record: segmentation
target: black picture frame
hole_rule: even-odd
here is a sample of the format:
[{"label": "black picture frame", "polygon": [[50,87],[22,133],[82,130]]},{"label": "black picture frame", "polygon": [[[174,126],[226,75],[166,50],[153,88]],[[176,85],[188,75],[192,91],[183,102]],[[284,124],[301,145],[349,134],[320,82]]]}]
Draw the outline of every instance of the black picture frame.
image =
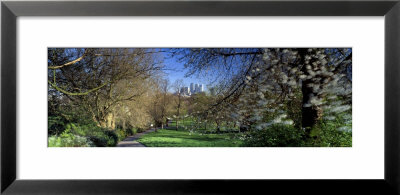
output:
[{"label": "black picture frame", "polygon": [[[400,119],[400,57],[400,5],[399,0],[372,1],[368,0],[342,0],[338,1],[310,0],[285,0],[281,1],[271,0],[247,1],[242,0],[234,1],[217,0],[213,1],[112,1],[1,1],[1,8],[1,141],[1,193],[6,194],[257,194],[261,193],[284,194],[362,194],[366,193],[379,194],[400,194]],[[16,125],[17,106],[16,101],[17,95],[16,36],[17,30],[16,21],[18,16],[385,16],[385,160],[385,175],[383,180],[22,180],[16,179]]]}]

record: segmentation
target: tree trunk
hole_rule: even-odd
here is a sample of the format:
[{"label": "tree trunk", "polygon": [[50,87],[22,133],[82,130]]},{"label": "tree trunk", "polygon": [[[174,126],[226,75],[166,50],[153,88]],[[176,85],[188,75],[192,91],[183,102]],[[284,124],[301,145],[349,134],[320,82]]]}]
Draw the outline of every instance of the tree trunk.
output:
[{"label": "tree trunk", "polygon": [[217,133],[220,133],[220,126],[219,122],[216,122],[217,126]]},{"label": "tree trunk", "polygon": [[106,125],[106,129],[107,128],[111,130],[115,129],[115,115],[112,113],[108,113],[105,120]]},{"label": "tree trunk", "polygon": [[112,113],[111,122],[111,129],[114,129],[112,130],[116,129],[116,118],[114,112]]},{"label": "tree trunk", "polygon": [[302,87],[302,92],[303,96],[302,103],[303,104],[302,111],[302,127],[307,129],[306,130],[306,131],[309,135],[309,132],[311,129],[317,122],[319,118],[319,110],[317,106],[308,105],[306,104],[310,104],[310,98],[317,94],[313,94],[312,89],[313,88],[307,87],[307,84],[310,82],[304,81]]},{"label": "tree trunk", "polygon": [[107,121],[105,120],[99,120],[98,123],[100,127],[105,128],[107,127]]},{"label": "tree trunk", "polygon": [[[303,97],[302,100],[302,126],[305,130],[307,138],[308,137],[310,136],[311,130],[320,118],[322,110],[322,109],[317,106],[313,105],[310,105],[310,101],[312,97],[317,97],[318,95],[313,92],[313,88],[308,85],[313,83],[312,79],[307,79],[302,81],[302,89],[301,89]],[[305,56],[309,53],[306,48],[301,48],[303,49],[299,49],[299,54],[301,57],[301,62],[303,66],[301,70],[308,76],[308,73],[306,67]],[[308,64],[312,64],[311,60]]]},{"label": "tree trunk", "polygon": [[178,126],[179,128],[178,122],[179,124],[178,120],[179,122],[180,108],[180,104],[178,107],[176,121],[176,129],[178,132]]},{"label": "tree trunk", "polygon": [[122,121],[122,128],[125,132],[126,128],[126,123],[124,118]]}]

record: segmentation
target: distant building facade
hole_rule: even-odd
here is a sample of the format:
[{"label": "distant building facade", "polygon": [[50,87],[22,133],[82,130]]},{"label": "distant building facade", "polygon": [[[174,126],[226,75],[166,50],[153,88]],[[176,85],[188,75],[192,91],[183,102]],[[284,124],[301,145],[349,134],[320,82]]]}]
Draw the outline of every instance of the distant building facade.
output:
[{"label": "distant building facade", "polygon": [[194,90],[194,84],[192,82],[190,85],[190,92],[193,92]]},{"label": "distant building facade", "polygon": [[203,87],[204,85],[202,84],[192,83],[191,82],[189,87],[181,87],[180,92],[181,94],[185,96],[189,96],[199,93],[204,92],[204,87]]}]

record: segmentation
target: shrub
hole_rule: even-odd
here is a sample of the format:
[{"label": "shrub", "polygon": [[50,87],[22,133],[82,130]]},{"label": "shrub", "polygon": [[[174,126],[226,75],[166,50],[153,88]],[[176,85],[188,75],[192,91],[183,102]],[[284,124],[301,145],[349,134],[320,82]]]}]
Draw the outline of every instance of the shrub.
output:
[{"label": "shrub", "polygon": [[85,137],[80,136],[72,134],[69,132],[64,131],[60,136],[50,136],[48,139],[48,147],[88,147],[93,146],[93,143]]},{"label": "shrub", "polygon": [[84,128],[78,129],[83,131],[84,132],[84,136],[86,136],[93,142],[95,146],[99,147],[116,146],[119,140],[118,136],[114,130],[110,130],[102,128],[95,126],[97,127],[93,127],[90,129],[86,129]]},{"label": "shrub", "polygon": [[93,136],[88,136],[88,138],[93,144],[93,146],[98,147],[107,147],[108,142],[106,138],[99,137]]},{"label": "shrub", "polygon": [[48,131],[49,135],[59,135],[64,131],[65,127],[65,123],[63,119],[59,116],[49,116],[48,119]]},{"label": "shrub", "polygon": [[129,136],[133,135],[137,133],[137,129],[135,128],[129,128],[126,130],[126,134]]},{"label": "shrub", "polygon": [[145,131],[145,129],[139,127],[138,129],[137,127],[137,133],[140,133]]},{"label": "shrub", "polygon": [[244,140],[244,146],[253,147],[290,147],[303,146],[304,144],[303,138],[304,134],[303,131],[296,129],[291,125],[275,124],[260,130],[253,129],[252,131],[245,135]]},{"label": "shrub", "polygon": [[126,135],[125,132],[121,132],[117,130],[110,130],[96,126],[95,124],[89,124],[83,125],[72,123],[68,123],[70,124],[65,125],[65,129],[61,135],[57,137],[58,136],[49,137],[49,147],[69,147],[68,143],[74,143],[76,147],[80,146],[82,147],[93,146],[102,147],[113,146],[117,145],[118,141],[124,139]]},{"label": "shrub", "polygon": [[105,129],[104,134],[108,139],[107,140],[107,146],[115,146],[117,145],[119,140],[118,136],[115,131],[110,130],[106,130]]},{"label": "shrub", "polygon": [[120,141],[124,140],[127,136],[127,132],[125,130],[121,129],[117,129],[116,131],[115,129],[115,132],[118,138],[118,141]]},{"label": "shrub", "polygon": [[332,147],[351,147],[352,145],[352,139],[351,124],[345,124],[341,118],[337,118],[337,119],[332,121],[324,120],[320,121],[313,129],[312,131],[312,135],[314,138],[309,140],[308,144],[311,146]]}]

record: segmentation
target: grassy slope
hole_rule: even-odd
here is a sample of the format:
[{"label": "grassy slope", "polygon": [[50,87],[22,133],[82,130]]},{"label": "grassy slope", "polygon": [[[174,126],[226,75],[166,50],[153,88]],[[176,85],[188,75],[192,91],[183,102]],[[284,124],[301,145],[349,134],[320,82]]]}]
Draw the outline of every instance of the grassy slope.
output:
[{"label": "grassy slope", "polygon": [[239,139],[235,138],[233,134],[203,134],[191,133],[187,131],[182,131],[170,130],[162,129],[157,132],[153,132],[142,136],[138,141],[148,147],[238,147],[242,143]]}]

